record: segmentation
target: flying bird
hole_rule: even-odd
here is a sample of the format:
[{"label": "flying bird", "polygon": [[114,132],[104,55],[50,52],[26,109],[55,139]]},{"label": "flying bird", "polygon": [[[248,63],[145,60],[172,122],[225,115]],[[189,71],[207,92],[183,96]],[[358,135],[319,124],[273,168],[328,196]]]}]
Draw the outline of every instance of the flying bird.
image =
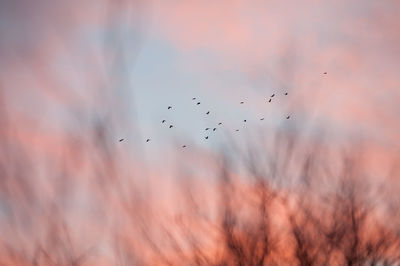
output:
[{"label": "flying bird", "polygon": [[207,116],[210,112],[211,111],[207,111],[206,115],[207,113]]},{"label": "flying bird", "polygon": [[270,98],[268,102],[271,102],[273,100],[271,99]]},{"label": "flying bird", "polygon": [[195,96],[194,98],[193,96],[192,100],[196,100]]},{"label": "flying bird", "polygon": [[173,128],[173,125],[170,125],[169,128]]},{"label": "flying bird", "polygon": [[239,103],[241,104],[245,103],[243,102],[243,101]]},{"label": "flying bird", "polygon": [[122,139],[119,139],[119,143],[120,142],[124,141],[123,137]]},{"label": "flying bird", "polygon": [[152,139],[148,139],[147,138],[146,143],[150,141]]},{"label": "flying bird", "polygon": [[243,122],[247,122],[246,118],[244,121],[243,119]]},{"label": "flying bird", "polygon": [[210,129],[211,128],[207,128],[205,129],[206,131]]},{"label": "flying bird", "polygon": [[222,125],[221,121],[220,123],[219,121],[218,125]]},{"label": "flying bird", "polygon": [[165,123],[166,121],[167,120],[162,120],[162,123]]},{"label": "flying bird", "polygon": [[168,110],[171,109],[173,108],[170,106],[168,106]]},{"label": "flying bird", "polygon": [[325,76],[327,73],[328,72],[324,72]]},{"label": "flying bird", "polygon": [[208,139],[208,136],[206,136],[205,139]]},{"label": "flying bird", "polygon": [[197,102],[197,105],[200,105],[200,102]]},{"label": "flying bird", "polygon": [[262,120],[264,120],[264,118],[259,119]]},{"label": "flying bird", "polygon": [[285,118],[288,119],[290,118],[290,115],[289,115]]},{"label": "flying bird", "polygon": [[213,131],[216,131],[216,128],[213,128]]},{"label": "flying bird", "polygon": [[236,132],[240,131],[238,130],[240,129],[236,129]]},{"label": "flying bird", "polygon": [[288,95],[288,92],[285,92],[284,95]]},{"label": "flying bird", "polygon": [[270,96],[271,98],[275,96],[275,94],[273,94]]},{"label": "flying bird", "polygon": [[185,148],[186,146],[187,145],[183,145],[182,148]]}]

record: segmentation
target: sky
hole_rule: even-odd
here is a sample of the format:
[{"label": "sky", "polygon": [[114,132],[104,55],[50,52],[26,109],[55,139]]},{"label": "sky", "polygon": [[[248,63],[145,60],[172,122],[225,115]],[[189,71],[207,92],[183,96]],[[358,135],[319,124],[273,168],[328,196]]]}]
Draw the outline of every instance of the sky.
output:
[{"label": "sky", "polygon": [[[377,1],[360,0],[344,1],[243,1],[112,1],[20,1],[2,0],[0,6],[0,59],[0,78],[3,97],[14,113],[36,125],[41,125],[43,131],[55,130],[48,137],[75,127],[76,120],[85,122],[92,111],[100,116],[110,116],[115,122],[114,139],[124,138],[127,145],[138,145],[149,158],[162,161],[166,151],[172,151],[184,144],[216,152],[226,137],[232,135],[238,142],[255,132],[268,132],[275,128],[298,129],[314,134],[328,134],[331,142],[361,139],[374,144],[379,149],[397,153],[400,127],[398,109],[400,79],[398,74],[400,52],[397,14],[399,9],[399,3],[393,0]],[[219,121],[224,123],[206,142],[204,127],[214,127]],[[175,126],[171,131],[159,122],[164,118]],[[267,101],[273,92],[277,95],[269,105]],[[191,97],[196,97],[202,104],[197,107]],[[146,138],[151,138],[150,145],[143,145]],[[64,106],[71,106],[77,110],[70,112]],[[236,135],[233,129],[241,129]],[[283,119],[290,114],[291,120]],[[248,121],[244,128],[243,119]],[[169,112],[166,106],[173,106]]]},{"label": "sky", "polygon": [[[236,144],[264,163],[264,157],[275,156],[278,162],[284,161],[282,176],[300,173],[298,165],[291,165],[290,160],[302,163],[307,160],[307,151],[322,158],[312,158],[319,172],[318,162],[326,159],[336,174],[342,170],[339,160],[330,160],[331,152],[346,152],[361,162],[360,176],[377,180],[400,173],[399,163],[400,131],[400,39],[399,22],[400,2],[396,0],[218,0],[0,0],[0,149],[0,170],[2,175],[13,178],[0,178],[0,218],[0,229],[5,240],[19,247],[19,232],[32,231],[31,244],[45,235],[57,217],[56,209],[71,228],[71,234],[83,250],[93,242],[106,243],[114,241],[115,232],[122,234],[138,229],[131,226],[130,219],[153,217],[143,223],[150,227],[165,218],[176,225],[175,215],[185,208],[191,189],[201,196],[201,201],[211,213],[217,196],[214,176],[220,177],[221,155],[242,155],[236,150]],[[392,195],[398,195],[398,179],[393,178],[386,189]],[[231,164],[232,176],[255,181]],[[127,241],[135,241],[137,234],[128,234]],[[290,154],[291,145],[296,145],[298,153]],[[245,190],[247,182],[234,184]],[[205,127],[217,128],[216,132],[205,131]],[[302,141],[293,144],[298,136]],[[200,177],[195,183],[192,176]]]}]

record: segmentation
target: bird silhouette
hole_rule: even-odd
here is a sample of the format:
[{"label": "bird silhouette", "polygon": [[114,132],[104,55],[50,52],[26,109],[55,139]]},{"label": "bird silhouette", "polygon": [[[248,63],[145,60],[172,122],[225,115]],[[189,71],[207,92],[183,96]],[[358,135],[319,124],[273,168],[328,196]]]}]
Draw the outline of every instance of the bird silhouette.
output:
[{"label": "bird silhouette", "polygon": [[208,115],[210,112],[211,111],[207,111],[206,114]]},{"label": "bird silhouette", "polygon": [[147,138],[146,143],[150,141],[152,139],[148,139]]},{"label": "bird silhouette", "polygon": [[213,128],[213,131],[216,131],[216,128]]},{"label": "bird silhouette", "polygon": [[123,137],[122,139],[119,139],[119,143],[120,142],[124,141]]},{"label": "bird silhouette", "polygon": [[288,95],[288,92],[285,92],[284,95]]},{"label": "bird silhouette", "polygon": [[273,94],[270,96],[271,98],[275,96],[275,94]]},{"label": "bird silhouette", "polygon": [[183,145],[182,148],[185,148],[186,146],[187,145]]},{"label": "bird silhouette", "polygon": [[168,106],[168,110],[171,109],[173,108],[170,106]]},{"label": "bird silhouette", "polygon": [[162,120],[162,123],[165,123],[166,121],[167,120]]},{"label": "bird silhouette", "polygon": [[206,136],[205,139],[208,139],[210,137]]},{"label": "bird silhouette", "polygon": [[211,128],[207,128],[205,129],[206,131],[210,129]]},{"label": "bird silhouette", "polygon": [[273,100],[271,99],[270,98],[268,102],[271,102]]},{"label": "bird silhouette", "polygon": [[173,128],[173,125],[170,125],[169,128]]},{"label": "bird silhouette", "polygon": [[259,119],[262,120],[264,120],[264,118]]},{"label": "bird silhouette", "polygon": [[243,119],[243,122],[247,122],[246,118],[244,121]]},{"label": "bird silhouette", "polygon": [[200,102],[197,102],[197,105],[200,105]]},{"label": "bird silhouette", "polygon": [[222,125],[222,122],[219,122],[218,125]]},{"label": "bird silhouette", "polygon": [[290,115],[289,115],[285,118],[288,119],[290,118]]},{"label": "bird silhouette", "polygon": [[195,96],[194,98],[193,96],[192,100],[196,100]]},{"label": "bird silhouette", "polygon": [[245,103],[243,102],[243,101],[239,103],[241,104]]},{"label": "bird silhouette", "polygon": [[325,76],[327,73],[328,72],[324,72]]},{"label": "bird silhouette", "polygon": [[238,130],[240,129],[236,129],[236,132],[240,131]]}]

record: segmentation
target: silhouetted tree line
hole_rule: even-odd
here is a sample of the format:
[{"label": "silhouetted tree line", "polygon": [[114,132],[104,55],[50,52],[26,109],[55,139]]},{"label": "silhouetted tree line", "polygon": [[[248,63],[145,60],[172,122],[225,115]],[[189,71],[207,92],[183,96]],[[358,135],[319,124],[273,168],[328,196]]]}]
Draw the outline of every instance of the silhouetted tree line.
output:
[{"label": "silhouetted tree line", "polygon": [[[99,121],[91,123],[94,142],[67,134],[60,146],[66,149],[53,162],[37,160],[35,152],[18,140],[18,129],[14,129],[13,141],[5,128],[14,128],[5,112],[1,112],[3,126],[1,144],[4,153],[0,160],[1,178],[1,238],[0,261],[2,265],[141,265],[394,265],[399,262],[400,243],[398,214],[392,211],[397,195],[385,192],[385,186],[397,186],[394,178],[379,183],[368,175],[368,167],[356,148],[332,156],[328,147],[322,143],[306,144],[294,135],[277,132],[274,146],[268,150],[268,157],[264,148],[248,145],[245,151],[235,147],[229,152],[230,156],[221,155],[219,166],[215,170],[216,178],[210,178],[205,187],[188,175],[174,181],[179,196],[171,197],[167,205],[172,209],[167,211],[156,200],[158,196],[145,191],[159,188],[157,181],[145,189],[137,179],[137,175],[125,170],[126,164],[118,161],[123,156],[113,147],[109,130]],[[87,228],[96,228],[90,237],[83,237]],[[79,156],[79,162],[71,162],[71,156]],[[91,206],[80,212],[80,204]]]}]

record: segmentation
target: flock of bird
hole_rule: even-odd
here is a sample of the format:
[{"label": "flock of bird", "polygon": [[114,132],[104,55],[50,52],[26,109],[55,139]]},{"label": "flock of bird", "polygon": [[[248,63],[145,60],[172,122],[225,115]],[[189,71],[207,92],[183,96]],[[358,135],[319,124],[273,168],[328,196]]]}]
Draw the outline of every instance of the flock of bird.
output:
[{"label": "flock of bird", "polygon": [[[217,129],[217,127],[211,128],[207,127],[206,129],[205,127],[205,131],[210,131],[208,130],[216,131]],[[276,95],[274,94],[272,94],[269,99],[268,102],[271,102],[273,97]],[[164,118],[161,122],[161,124],[165,124],[167,122]],[[171,110],[173,109],[172,106],[168,106],[167,109],[167,110]],[[148,138],[146,139],[146,143],[150,142],[151,140],[152,139]],[[170,129],[174,127],[171,123],[168,127],[170,128]],[[209,137],[208,135],[204,137],[206,140],[210,138]],[[192,101],[194,101],[198,98],[194,97],[193,96]],[[199,100],[196,104],[196,105],[200,105],[201,103]],[[206,115],[210,115],[210,111],[208,111],[207,110]],[[119,139],[119,143],[120,142],[124,141],[123,137],[122,139]],[[287,118],[285,119],[290,119],[290,115],[289,115],[285,117]],[[182,145],[182,148],[186,148],[187,147],[186,145]],[[285,92],[284,95],[287,96],[289,92]],[[222,125],[222,121],[218,123],[219,126]],[[245,123],[248,121],[245,119],[242,121]],[[241,101],[240,104],[244,104],[244,101]],[[262,121],[265,119],[263,118],[259,119]],[[234,130],[236,131],[236,132],[240,130],[238,129]]]},{"label": "flock of bird", "polygon": [[[275,93],[273,93],[268,100],[269,103],[271,103],[273,98],[275,97]],[[172,106],[169,106],[168,105],[167,110],[171,110],[173,109]],[[164,118],[161,122],[163,124],[165,124],[167,122]],[[148,138],[146,139],[146,143],[150,142],[151,140],[152,139]],[[171,124],[168,126],[170,130],[174,126]],[[197,99],[198,98],[194,97],[193,96],[192,101],[196,101]],[[196,105],[200,105],[201,103],[202,102],[198,101],[197,100]],[[204,129],[207,131],[211,130],[211,128],[208,127]],[[287,114],[286,119],[290,119],[291,116]],[[211,111],[207,111],[205,115],[209,115]],[[216,131],[217,129],[215,126],[213,129],[212,127],[212,131]],[[210,138],[209,137],[208,135],[204,137],[206,140]],[[125,140],[122,138],[118,141],[121,142]],[[182,145],[182,148],[186,148],[187,147],[186,145]],[[289,92],[285,92],[284,95],[287,96]],[[264,117],[263,117],[259,119],[262,121],[264,120]],[[245,119],[242,121],[245,123],[248,121]],[[244,104],[244,101],[241,101],[240,104]],[[218,125],[222,125],[222,122],[219,122]],[[322,74],[327,75],[327,71]],[[238,130],[240,129],[235,129],[236,132],[240,131]]]}]

